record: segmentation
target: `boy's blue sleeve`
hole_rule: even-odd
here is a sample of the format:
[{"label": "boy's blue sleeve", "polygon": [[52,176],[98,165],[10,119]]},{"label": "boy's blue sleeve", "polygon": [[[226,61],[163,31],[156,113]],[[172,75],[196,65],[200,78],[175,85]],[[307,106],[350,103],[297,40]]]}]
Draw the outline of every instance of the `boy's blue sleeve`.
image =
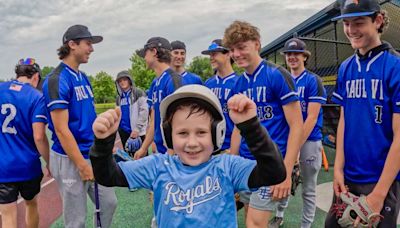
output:
[{"label": "boy's blue sleeve", "polygon": [[396,113],[400,113],[400,61],[398,61],[398,64],[397,64],[393,73],[392,77],[390,77],[390,87],[393,92],[391,96],[393,112]]},{"label": "boy's blue sleeve", "polygon": [[149,109],[151,109],[153,105],[153,99],[152,101],[153,96],[154,82],[154,80],[150,86],[149,90],[147,92],[147,102]]},{"label": "boy's blue sleeve", "polygon": [[254,160],[246,159],[242,157],[238,156],[230,155],[226,155],[226,159],[225,162],[227,166],[226,169],[227,170],[232,181],[233,187],[235,192],[247,190],[249,190],[248,183],[249,177],[252,171],[256,165],[256,161]]},{"label": "boy's blue sleeve", "polygon": [[32,119],[32,123],[39,122],[45,123],[46,124],[48,123],[47,116],[47,112],[45,106],[45,101],[43,96],[39,96],[41,97],[38,99],[33,111]]},{"label": "boy's blue sleeve", "polygon": [[[44,95],[46,99],[47,108],[48,108],[50,112],[56,109],[68,109],[69,103],[71,99],[71,90],[73,87],[69,85],[65,78],[60,75],[58,82],[58,87],[56,86],[52,86],[49,78],[49,83],[46,85],[49,87],[44,90]],[[56,94],[56,97],[51,97],[50,94]]]},{"label": "boy's blue sleeve", "polygon": [[346,93],[344,79],[343,80],[344,75],[343,68],[342,65],[339,69],[337,78],[336,83],[335,90],[332,95],[332,102],[339,104],[339,105],[343,106],[344,98],[346,97]]},{"label": "boy's blue sleeve", "polygon": [[162,164],[159,164],[161,160],[157,155],[152,155],[141,159],[132,161],[123,162],[119,162],[118,164],[123,172],[128,182],[130,188],[141,188],[152,189],[152,184],[157,176],[157,167]]}]

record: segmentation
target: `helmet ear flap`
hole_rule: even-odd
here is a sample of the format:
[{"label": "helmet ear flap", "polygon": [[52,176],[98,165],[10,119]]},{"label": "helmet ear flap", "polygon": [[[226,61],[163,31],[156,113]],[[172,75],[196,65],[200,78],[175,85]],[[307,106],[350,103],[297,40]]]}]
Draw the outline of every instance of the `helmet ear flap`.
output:
[{"label": "helmet ear flap", "polygon": [[172,134],[172,128],[171,124],[167,121],[164,121],[162,124],[161,129],[162,127],[162,135],[164,142],[168,149],[173,149]]}]

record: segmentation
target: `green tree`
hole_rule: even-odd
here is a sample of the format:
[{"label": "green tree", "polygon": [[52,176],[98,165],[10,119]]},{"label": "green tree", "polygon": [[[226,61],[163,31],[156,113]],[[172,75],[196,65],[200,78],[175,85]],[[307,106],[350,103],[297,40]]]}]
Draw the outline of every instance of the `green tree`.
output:
[{"label": "green tree", "polygon": [[49,73],[55,69],[54,67],[50,66],[44,66],[41,70],[41,74],[42,78],[46,77]]},{"label": "green tree", "polygon": [[110,75],[103,71],[101,71],[95,76],[92,82],[93,91],[96,104],[97,103],[107,103],[114,102],[115,100],[116,94],[116,90],[114,80],[111,75]]},{"label": "green tree", "polygon": [[146,64],[144,59],[139,56],[135,52],[130,59],[132,63],[131,68],[128,70],[133,79],[135,86],[136,86],[144,90],[150,89],[149,88],[153,80],[156,76],[155,72],[154,71],[147,68]]},{"label": "green tree", "polygon": [[209,78],[214,75],[213,69],[212,68],[210,64],[210,61],[208,57],[198,56],[197,56],[193,58],[191,62],[187,68],[187,71],[194,73],[200,76],[203,82],[204,82]]}]

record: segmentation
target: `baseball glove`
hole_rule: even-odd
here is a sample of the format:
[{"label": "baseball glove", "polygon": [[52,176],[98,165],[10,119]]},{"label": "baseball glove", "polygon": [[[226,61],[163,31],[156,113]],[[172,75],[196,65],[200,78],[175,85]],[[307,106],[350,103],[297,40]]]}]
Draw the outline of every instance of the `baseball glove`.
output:
[{"label": "baseball glove", "polygon": [[131,136],[126,142],[125,146],[125,150],[129,155],[133,157],[134,153],[138,150],[139,150],[142,144],[142,141],[140,137],[135,138],[131,138]]},{"label": "baseball glove", "polygon": [[300,169],[299,163],[298,163],[296,164],[295,164],[292,171],[291,180],[292,181],[291,188],[291,195],[295,196],[296,190],[298,186],[301,182]]},{"label": "baseball glove", "polygon": [[357,216],[361,218],[361,220],[357,227],[358,228],[373,228],[377,227],[380,221],[383,217],[378,213],[373,212],[369,207],[366,201],[366,198],[363,194],[359,197],[349,192],[345,193],[340,193],[340,198],[337,198],[337,202],[333,205],[332,209],[335,214],[338,220],[338,224],[342,227],[354,227],[354,221],[356,220]]}]

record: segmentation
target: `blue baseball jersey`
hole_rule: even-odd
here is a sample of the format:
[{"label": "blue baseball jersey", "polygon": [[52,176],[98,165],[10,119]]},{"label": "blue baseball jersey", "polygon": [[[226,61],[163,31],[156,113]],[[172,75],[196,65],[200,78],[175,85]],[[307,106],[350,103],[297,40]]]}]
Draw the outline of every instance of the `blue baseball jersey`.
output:
[{"label": "blue baseball jersey", "polygon": [[183,164],[176,155],[172,156],[165,154],[158,154],[153,156],[149,156],[139,160],[118,163],[127,179],[130,188],[145,188],[154,191],[154,212],[156,216],[158,227],[174,227],[237,227],[236,207],[234,197],[234,193],[240,191],[249,190],[248,181],[251,172],[254,168],[257,162],[236,156],[223,154],[218,156],[212,156],[210,160],[197,166],[188,166]]},{"label": "blue baseball jersey", "polygon": [[[159,107],[162,100],[167,96],[173,93],[176,89],[173,82],[172,75],[169,73],[170,69],[165,70],[160,76],[154,79],[148,91],[147,98],[148,96],[148,104],[150,109],[153,108],[154,112],[154,122],[155,126],[154,141],[156,145],[158,152],[163,154],[167,152],[167,147],[164,146],[163,141],[161,130],[161,120]],[[181,81],[182,85],[195,84],[202,84],[201,79],[196,75],[186,72],[184,72],[182,76]]]},{"label": "blue baseball jersey", "polygon": [[0,135],[0,183],[4,183],[25,181],[37,178],[42,174],[41,163],[39,158],[40,154],[37,150],[33,135],[33,123],[47,123],[46,110],[43,95],[29,84],[20,82],[15,80],[8,82],[0,83],[0,106],[1,110],[0,117],[1,130]]},{"label": "blue baseball jersey", "polygon": [[223,144],[220,150],[225,150],[230,148],[231,136],[234,128],[234,124],[229,115],[229,111],[227,107],[227,102],[234,94],[233,89],[236,84],[239,77],[234,73],[223,78],[219,77],[221,76],[216,75],[210,78],[205,82],[205,86],[211,89],[218,98],[221,104],[226,123],[226,130],[225,139]]},{"label": "blue baseball jersey", "polygon": [[[308,106],[310,102],[314,102],[322,104],[325,104],[327,99],[325,98],[327,97],[326,92],[322,84],[322,80],[319,76],[312,73],[305,69],[297,78],[294,78],[296,86],[298,92],[298,96],[300,101],[303,118],[304,122],[307,118],[307,114]],[[323,126],[323,111],[321,107],[318,117],[317,121],[314,128],[310,134],[307,140],[312,141],[318,141],[322,139],[322,134],[321,130]]]},{"label": "blue baseball jersey", "polygon": [[131,127],[130,118],[131,92],[133,90],[129,90],[127,91],[122,93],[121,96],[120,101],[121,115],[121,119],[119,127],[124,131],[129,133],[130,134],[132,130]]},{"label": "blue baseball jersey", "polygon": [[[289,127],[284,114],[282,106],[299,100],[295,88],[294,81],[289,72],[283,68],[267,61],[262,61],[256,69],[253,74],[245,73],[241,76],[239,78],[236,84],[234,93],[242,93],[254,101],[257,106],[257,115],[262,125],[266,128],[272,139],[278,146],[284,158],[286,151],[287,143],[289,132]],[[242,138],[239,152],[241,156],[251,159],[254,159],[244,139]]]},{"label": "blue baseball jersey", "polygon": [[[92,129],[92,125],[96,117],[92,88],[86,75],[82,72],[77,72],[64,63],[60,63],[46,78],[43,84],[43,92],[45,99],[49,117],[51,112],[57,109],[66,109],[69,115],[68,126],[76,141],[80,151],[85,159],[88,159],[89,150],[93,142],[94,136]],[[52,150],[57,153],[64,155],[66,154],[55,132],[53,122],[50,117],[49,124],[49,128],[52,132],[52,137],[53,143]]]},{"label": "blue baseball jersey", "polygon": [[163,140],[161,130],[161,122],[160,111],[159,107],[162,100],[168,95],[173,93],[175,89],[172,78],[167,69],[158,77],[154,79],[148,91],[147,98],[148,96],[148,102],[149,108],[152,108],[154,112],[154,141],[156,145],[157,151],[158,152],[163,154],[167,152],[167,148],[163,144]]},{"label": "blue baseball jersey", "polygon": [[[343,62],[339,68],[336,88],[331,100],[341,105],[344,110],[344,120],[345,124],[344,133],[344,155],[345,159],[344,174],[346,180],[356,183],[376,183],[381,175],[390,147],[393,141],[392,117],[394,113],[400,113],[400,57],[389,44],[385,43],[367,52],[366,56],[361,56],[357,53]],[[395,179],[400,180],[399,173]]]},{"label": "blue baseball jersey", "polygon": [[182,84],[184,85],[193,84],[197,84],[201,85],[203,84],[201,78],[197,75],[190,72],[185,71],[181,74],[182,78]]}]

